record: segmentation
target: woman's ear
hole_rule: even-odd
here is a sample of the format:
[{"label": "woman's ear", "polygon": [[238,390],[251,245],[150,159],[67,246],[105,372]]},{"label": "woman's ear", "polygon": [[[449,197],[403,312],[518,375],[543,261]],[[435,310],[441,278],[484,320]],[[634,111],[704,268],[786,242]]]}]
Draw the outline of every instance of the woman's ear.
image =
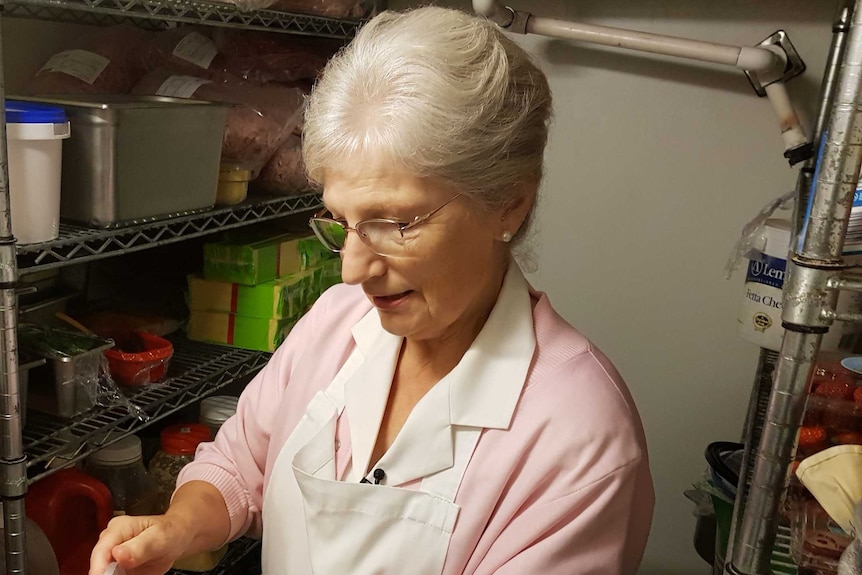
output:
[{"label": "woman's ear", "polygon": [[509,204],[505,207],[501,213],[501,228],[500,232],[501,236],[508,233],[510,238],[515,236],[523,225],[534,204],[537,190],[534,186],[520,185]]}]

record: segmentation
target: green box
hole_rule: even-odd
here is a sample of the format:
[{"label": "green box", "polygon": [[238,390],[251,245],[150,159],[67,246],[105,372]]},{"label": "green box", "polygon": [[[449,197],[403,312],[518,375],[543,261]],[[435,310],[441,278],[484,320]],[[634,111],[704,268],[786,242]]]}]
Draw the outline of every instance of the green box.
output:
[{"label": "green box", "polygon": [[204,277],[207,279],[247,285],[256,285],[316,267],[325,261],[330,260],[336,255],[329,251],[313,236],[298,236],[294,234],[263,234],[256,232],[227,234],[219,241],[204,244]]},{"label": "green box", "polygon": [[205,279],[197,276],[189,276],[189,308],[198,311],[216,311],[234,313],[245,316],[271,319],[298,318],[311,303],[313,272],[308,270],[254,286]]},{"label": "green box", "polygon": [[192,310],[188,326],[188,339],[229,345],[252,350],[272,352],[279,346],[295,323],[296,319],[272,319],[251,317],[230,313]]}]

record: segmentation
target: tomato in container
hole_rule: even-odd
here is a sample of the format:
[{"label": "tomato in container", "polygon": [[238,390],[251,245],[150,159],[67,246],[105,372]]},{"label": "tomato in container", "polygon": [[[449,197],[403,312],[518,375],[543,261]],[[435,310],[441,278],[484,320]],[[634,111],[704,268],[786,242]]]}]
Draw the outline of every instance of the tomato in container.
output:
[{"label": "tomato in container", "polygon": [[170,341],[158,336],[142,331],[132,331],[115,337],[115,347],[105,352],[111,374],[114,379],[118,384],[126,386],[139,386],[159,382],[165,377],[169,361],[173,354],[173,346]]}]

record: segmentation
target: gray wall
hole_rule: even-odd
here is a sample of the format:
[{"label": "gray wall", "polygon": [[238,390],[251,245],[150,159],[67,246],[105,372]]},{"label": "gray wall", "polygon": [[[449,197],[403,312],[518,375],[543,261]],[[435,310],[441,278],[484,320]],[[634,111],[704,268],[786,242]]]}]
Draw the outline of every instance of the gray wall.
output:
[{"label": "gray wall", "polygon": [[[629,383],[644,418],[658,499],[653,531],[641,573],[645,575],[705,575],[710,569],[694,554],[692,505],[681,495],[704,471],[703,450],[710,441],[738,439],[756,366],[758,349],[735,335],[735,313],[742,300],[742,275],[738,272],[730,282],[723,279],[723,265],[741,228],[767,201],[793,188],[796,173],[786,165],[777,124],[767,103],[754,95],[743,75],[700,64],[583,46],[530,36],[522,40],[549,75],[556,100],[556,121],[547,155],[547,176],[538,224],[537,252],[541,269],[530,280],[549,295],[558,311],[586,334],[611,357]],[[786,29],[810,70],[791,84],[792,95],[807,120],[811,118],[829,41],[833,2],[802,0],[727,0],[720,2],[681,0],[592,0],[523,2],[515,6],[543,15],[752,46],[779,28]],[[67,28],[7,20],[4,24],[5,65],[11,90],[40,65],[69,32]],[[415,4],[399,0],[393,8]]]}]

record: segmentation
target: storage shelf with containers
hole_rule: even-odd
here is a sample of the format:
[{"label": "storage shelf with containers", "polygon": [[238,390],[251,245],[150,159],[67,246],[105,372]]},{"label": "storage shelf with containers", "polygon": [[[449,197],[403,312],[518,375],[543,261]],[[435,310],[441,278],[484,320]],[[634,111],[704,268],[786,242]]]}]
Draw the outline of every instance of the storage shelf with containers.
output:
[{"label": "storage shelf with containers", "polygon": [[[33,358],[19,353],[34,353],[25,342],[0,338],[0,359],[12,400],[0,420],[0,462],[9,481],[0,486],[0,498],[5,504],[7,573],[22,572],[29,561],[17,535],[25,530],[23,500],[41,522],[52,546],[65,546],[55,517],[44,512],[75,485],[103,504],[92,509],[103,519],[117,504],[104,505],[106,487],[85,473],[119,464],[130,443],[151,442],[154,428],[187,420],[200,404],[200,422],[215,428],[236,405],[215,397],[219,392],[236,391],[266,364],[273,349],[319,291],[337,280],[336,260],[316,255],[292,241],[290,216],[306,216],[321,207],[321,198],[300,175],[299,134],[303,94],[307,92],[312,74],[382,5],[361,0],[336,0],[317,6],[318,15],[297,14],[312,5],[304,0],[230,0],[238,4],[181,0],[22,0],[4,5],[4,16],[98,25],[93,34],[52,57],[12,100],[61,108],[66,117],[44,117],[38,136],[53,145],[68,118],[72,137],[63,141],[59,215],[37,209],[31,213],[42,236],[29,238],[20,228],[22,182],[11,175],[11,197],[0,217],[0,238],[11,239],[14,227],[26,242],[0,242],[0,300],[12,302],[0,309],[0,332],[16,334],[19,320],[15,300],[20,295],[22,317],[52,322],[66,310],[102,336],[110,338],[82,317],[85,308],[101,313],[89,279],[118,262],[133,266],[165,256],[176,267],[201,264],[188,253],[213,243],[243,266],[247,253],[266,258],[272,244],[295,257],[276,256],[275,271],[248,278],[231,276],[229,266],[211,274],[188,268],[186,307],[193,319],[187,336],[172,334],[161,340],[136,335],[147,357],[161,354],[154,364],[112,364],[138,354],[106,348],[98,337],[82,355]],[[259,574],[260,541],[242,539],[196,563],[175,566],[174,575],[210,570],[210,575]],[[225,318],[245,326],[270,326],[266,337],[219,331]],[[60,550],[68,566],[86,564],[82,548]],[[15,161],[20,176],[22,163],[16,155],[6,168],[4,142],[0,144],[0,182]],[[200,133],[183,133],[183,117],[198,114]],[[33,131],[32,126],[11,127],[10,140]],[[221,146],[211,127],[227,124]],[[96,516],[88,518],[88,538],[97,533]],[[225,288],[239,295],[230,302],[222,297]],[[13,115],[0,121],[34,123]],[[120,54],[136,54],[124,68]],[[127,132],[135,123],[149,134]],[[146,461],[148,451],[138,448],[138,461]],[[147,274],[147,283],[165,278]],[[121,386],[102,376],[110,372]]]}]

